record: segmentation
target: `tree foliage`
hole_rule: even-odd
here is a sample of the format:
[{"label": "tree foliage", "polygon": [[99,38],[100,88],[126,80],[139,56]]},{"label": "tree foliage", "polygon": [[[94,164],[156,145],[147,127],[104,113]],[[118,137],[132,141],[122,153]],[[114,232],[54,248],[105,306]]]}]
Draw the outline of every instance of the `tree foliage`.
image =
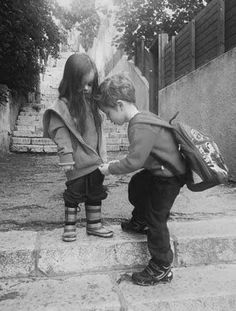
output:
[{"label": "tree foliage", "polygon": [[116,23],[117,28],[120,33],[114,40],[115,45],[124,49],[131,58],[134,54],[135,41],[140,38],[144,39],[146,47],[149,47],[153,42],[158,33],[164,32],[169,34],[169,36],[177,34],[185,24],[191,20],[205,5],[212,0],[133,0],[120,0],[119,7],[117,14]]},{"label": "tree foliage", "polygon": [[52,16],[52,9],[49,0],[6,0],[1,2],[0,11],[0,83],[6,84],[9,88],[26,92],[34,90],[38,80],[40,68],[38,60],[39,56],[43,56],[50,54],[57,58],[59,50],[60,36],[58,28],[54,22]]},{"label": "tree foliage", "polygon": [[81,43],[86,52],[93,44],[94,38],[96,37],[100,23],[99,17],[95,9],[95,0],[73,0],[71,4],[71,8],[68,10],[64,10],[54,2],[53,11],[55,16],[60,19],[65,29],[69,31],[75,27],[80,33],[82,39]]},{"label": "tree foliage", "polygon": [[95,1],[93,0],[84,0],[76,1],[78,0],[73,0],[71,6],[71,10],[76,18],[77,22],[77,30],[79,30],[81,34],[82,41],[82,45],[86,52],[89,48],[91,48],[92,47],[95,36],[96,37],[100,23],[99,17],[95,9]]}]

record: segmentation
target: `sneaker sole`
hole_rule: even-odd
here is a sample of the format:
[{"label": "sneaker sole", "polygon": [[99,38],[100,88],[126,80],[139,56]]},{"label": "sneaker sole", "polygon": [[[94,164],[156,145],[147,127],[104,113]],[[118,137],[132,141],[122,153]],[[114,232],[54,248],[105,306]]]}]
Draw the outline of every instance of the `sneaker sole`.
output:
[{"label": "sneaker sole", "polygon": [[141,282],[141,281],[136,279],[136,278],[132,276],[132,280],[133,280],[135,284],[142,286],[153,286],[158,284],[162,284],[169,283],[172,281],[173,277],[173,272],[171,271],[166,277],[160,280],[153,280],[149,282],[144,282],[146,281]]}]

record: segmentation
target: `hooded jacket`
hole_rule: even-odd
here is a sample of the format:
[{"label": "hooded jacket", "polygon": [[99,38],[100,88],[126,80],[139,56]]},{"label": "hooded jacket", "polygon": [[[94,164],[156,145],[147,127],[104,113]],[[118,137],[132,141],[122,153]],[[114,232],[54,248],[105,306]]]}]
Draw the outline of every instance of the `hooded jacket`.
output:
[{"label": "hooded jacket", "polygon": [[68,180],[71,180],[88,174],[95,170],[101,164],[106,161],[106,147],[103,133],[101,128],[98,134],[98,151],[94,149],[86,143],[76,128],[73,120],[66,104],[66,99],[62,99],[57,101],[54,105],[46,110],[43,116],[44,137],[51,138],[56,144],[58,148],[59,161],[59,165],[74,164],[74,169],[65,173]]},{"label": "hooded jacket", "polygon": [[185,162],[179,151],[171,130],[167,126],[167,122],[161,119],[156,115],[150,112],[139,112],[129,121],[128,130],[128,137],[130,145],[128,151],[128,155],[123,159],[109,165],[109,170],[111,174],[125,174],[144,168],[150,171],[154,175],[166,177],[170,177],[174,174],[165,165],[166,162],[172,166],[179,175],[185,174],[186,170]]}]

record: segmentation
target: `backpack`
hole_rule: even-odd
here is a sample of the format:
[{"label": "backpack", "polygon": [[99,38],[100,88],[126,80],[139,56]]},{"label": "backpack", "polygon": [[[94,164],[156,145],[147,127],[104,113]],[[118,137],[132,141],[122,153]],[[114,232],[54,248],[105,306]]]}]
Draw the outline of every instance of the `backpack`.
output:
[{"label": "backpack", "polygon": [[[229,171],[227,167],[216,143],[210,138],[204,134],[186,124],[179,122],[172,123],[173,119],[175,119],[178,113],[164,126],[172,129],[176,142],[179,146],[179,150],[186,161],[188,170],[186,184],[189,190],[196,192],[205,190],[220,184],[226,183],[228,180],[228,175]],[[175,174],[177,173],[170,163],[165,162],[164,164],[168,168]]]}]

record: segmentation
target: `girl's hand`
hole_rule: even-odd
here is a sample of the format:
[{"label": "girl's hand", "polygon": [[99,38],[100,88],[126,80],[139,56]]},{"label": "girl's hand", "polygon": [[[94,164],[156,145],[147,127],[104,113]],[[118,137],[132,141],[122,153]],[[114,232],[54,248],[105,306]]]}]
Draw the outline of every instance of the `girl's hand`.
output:
[{"label": "girl's hand", "polygon": [[107,163],[105,164],[103,164],[98,167],[98,168],[102,174],[106,176],[110,174],[109,169],[109,164]]},{"label": "girl's hand", "polygon": [[64,172],[68,171],[73,170],[74,166],[72,165],[62,165],[60,166],[61,168]]}]

